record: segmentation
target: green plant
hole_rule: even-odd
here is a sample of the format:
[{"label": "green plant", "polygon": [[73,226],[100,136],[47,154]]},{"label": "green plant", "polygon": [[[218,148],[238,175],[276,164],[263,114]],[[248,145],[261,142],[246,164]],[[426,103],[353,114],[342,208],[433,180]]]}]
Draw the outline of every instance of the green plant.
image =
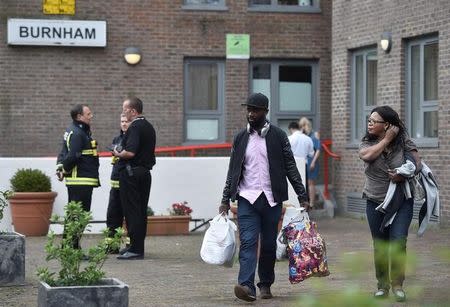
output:
[{"label": "green plant", "polygon": [[64,226],[64,234],[58,241],[54,232],[50,230],[45,248],[47,254],[46,261],[57,260],[61,268],[58,273],[50,272],[48,268],[38,268],[37,273],[39,279],[47,283],[51,286],[82,286],[98,284],[100,280],[105,274],[102,268],[107,256],[109,250],[118,249],[120,246],[124,232],[123,228],[117,228],[113,238],[108,238],[108,231],[106,228],[103,233],[103,239],[95,246],[88,249],[88,261],[84,266],[82,262],[85,255],[83,249],[78,249],[73,246],[73,241],[75,237],[81,240],[84,230],[89,230],[89,223],[92,217],[91,212],[83,210],[80,202],[71,201],[65,207],[65,215],[63,219],[56,215],[52,216],[52,221],[56,223],[62,223]]},{"label": "green plant", "polygon": [[49,176],[48,176],[40,170],[36,169],[18,169],[11,179],[10,181],[13,192],[51,192],[51,181]]},{"label": "green plant", "polygon": [[147,208],[147,216],[154,216],[154,212],[152,208],[149,206]]},{"label": "green plant", "polygon": [[7,207],[8,203],[7,201],[10,197],[12,193],[13,192],[6,190],[8,191],[0,191],[0,221],[1,221],[4,215],[3,213],[5,208]]}]

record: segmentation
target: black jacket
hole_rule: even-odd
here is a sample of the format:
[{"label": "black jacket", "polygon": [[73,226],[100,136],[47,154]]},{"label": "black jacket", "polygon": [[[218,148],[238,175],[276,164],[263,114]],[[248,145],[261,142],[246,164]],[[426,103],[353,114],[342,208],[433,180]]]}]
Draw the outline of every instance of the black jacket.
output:
[{"label": "black jacket", "polygon": [[[114,156],[112,157],[112,161],[111,163],[113,166],[110,179],[112,180],[110,181],[114,181],[114,185],[112,182],[113,187],[119,188],[118,187],[118,183],[120,175],[119,172],[118,162],[119,158]],[[124,135],[123,131],[120,131],[120,134],[113,139],[111,148],[113,148],[116,146],[123,146],[122,142]]]},{"label": "black jacket", "polygon": [[[293,155],[287,135],[283,130],[275,126],[271,125],[265,137],[269,164],[269,171],[273,196],[276,203],[281,203],[288,199],[288,187],[286,177],[288,178],[298,196],[300,202],[307,201],[307,195]],[[249,137],[249,133],[247,129],[243,129],[234,137],[227,176],[222,198],[222,203],[228,203],[230,200],[235,201],[237,197],[239,183],[241,179],[244,162],[245,153]]]},{"label": "black jacket", "polygon": [[65,133],[61,151],[57,159],[57,167],[63,170],[66,181],[66,185],[71,186],[92,186],[96,187],[100,185],[99,180],[99,159],[97,151],[97,142],[91,138],[91,134],[90,127],[82,122],[74,121],[71,126],[68,127]]}]

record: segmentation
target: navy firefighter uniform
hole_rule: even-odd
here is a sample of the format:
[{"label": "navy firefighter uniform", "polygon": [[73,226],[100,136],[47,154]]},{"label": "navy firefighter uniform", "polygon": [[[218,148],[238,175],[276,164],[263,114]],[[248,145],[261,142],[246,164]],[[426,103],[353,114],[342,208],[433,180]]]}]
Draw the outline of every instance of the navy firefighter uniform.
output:
[{"label": "navy firefighter uniform", "polygon": [[93,188],[100,186],[99,177],[99,159],[97,151],[97,143],[91,136],[90,126],[82,122],[77,121],[73,121],[64,134],[64,140],[62,145],[62,149],[57,159],[57,169],[63,172],[68,193],[68,201],[81,201],[84,211],[89,211],[91,206],[92,194]]},{"label": "navy firefighter uniform", "polygon": [[[120,177],[119,170],[118,157],[112,156],[111,164],[113,165],[110,180],[111,187],[108,206],[107,211],[107,218],[106,222],[108,229],[108,233],[110,237],[113,237],[115,233],[115,228],[122,227],[124,216],[122,208],[120,196],[120,192],[119,177]],[[124,134],[121,130],[119,135],[115,137],[112,142],[112,148],[116,147],[117,148],[122,146],[122,142]]]}]

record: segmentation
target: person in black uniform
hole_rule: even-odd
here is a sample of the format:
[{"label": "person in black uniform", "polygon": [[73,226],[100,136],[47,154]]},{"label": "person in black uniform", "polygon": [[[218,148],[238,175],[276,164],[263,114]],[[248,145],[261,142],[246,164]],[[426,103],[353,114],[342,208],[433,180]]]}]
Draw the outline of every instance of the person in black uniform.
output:
[{"label": "person in black uniform", "polygon": [[[124,217],[120,198],[119,179],[118,157],[113,156],[111,163],[113,166],[110,179],[111,187],[108,206],[107,211],[107,215],[106,224],[108,228],[108,237],[114,237],[115,229],[122,226]],[[120,134],[112,140],[111,150],[117,148],[119,152],[122,147],[122,141],[125,133],[130,123],[125,115],[121,113],[120,120],[120,125],[121,127]],[[111,250],[110,253],[119,253],[119,250]]]},{"label": "person in black uniform", "polygon": [[[93,115],[89,107],[83,104],[77,104],[72,108],[70,112],[73,122],[66,130],[63,139],[62,149],[57,158],[57,177],[61,181],[65,178],[68,194],[68,201],[80,201],[84,210],[89,212],[91,205],[93,188],[100,186],[99,179],[99,158],[97,152],[97,142],[92,138],[91,134],[90,125]],[[78,238],[74,238],[73,244],[74,248],[80,248]]]},{"label": "person in black uniform", "polygon": [[143,259],[144,255],[144,246],[147,224],[147,209],[151,184],[151,176],[150,171],[155,163],[155,152],[156,134],[152,125],[142,116],[143,104],[139,98],[133,97],[126,99],[123,103],[123,113],[131,123],[123,138],[123,148],[120,152],[116,147],[113,151],[113,155],[120,158],[119,162],[119,182],[121,191],[120,194],[123,210],[128,228],[128,234],[130,238],[130,246],[124,251],[117,258],[122,260]]}]

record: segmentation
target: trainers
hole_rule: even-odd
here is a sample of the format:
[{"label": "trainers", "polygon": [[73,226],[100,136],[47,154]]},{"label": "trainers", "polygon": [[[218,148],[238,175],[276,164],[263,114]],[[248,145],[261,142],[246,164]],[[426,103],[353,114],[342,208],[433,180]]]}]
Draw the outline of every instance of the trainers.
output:
[{"label": "trainers", "polygon": [[234,292],[236,297],[242,300],[249,302],[255,301],[256,299],[255,295],[254,295],[249,287],[244,285],[236,285],[234,288]]},{"label": "trainers", "polygon": [[120,249],[118,253],[121,255],[125,254],[129,249],[129,246],[126,247],[122,249]]},{"label": "trainers", "polygon": [[271,292],[270,287],[265,286],[261,286],[260,289],[260,298],[263,299],[269,299],[273,298],[273,296]]},{"label": "trainers", "polygon": [[389,290],[380,288],[381,289],[379,289],[374,293],[374,297],[379,299],[388,297],[389,293]]},{"label": "trainers", "polygon": [[392,291],[394,295],[396,301],[399,302],[404,302],[406,299],[406,295],[403,289],[401,288],[393,288]]}]

